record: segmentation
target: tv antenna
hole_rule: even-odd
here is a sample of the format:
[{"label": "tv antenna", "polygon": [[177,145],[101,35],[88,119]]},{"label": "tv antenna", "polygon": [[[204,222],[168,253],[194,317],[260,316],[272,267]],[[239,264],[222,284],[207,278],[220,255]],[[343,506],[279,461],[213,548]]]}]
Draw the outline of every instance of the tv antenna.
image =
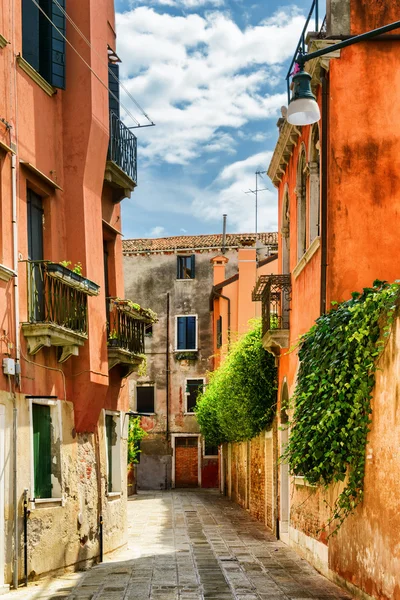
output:
[{"label": "tv antenna", "polygon": [[254,190],[250,189],[244,193],[249,194],[251,193],[255,195],[255,234],[256,242],[257,244],[258,230],[258,193],[261,192],[266,191],[270,188],[263,188],[259,189],[258,186],[258,179],[259,177],[263,178],[262,175],[267,173],[267,171],[256,171],[255,174],[256,179],[255,182],[255,188]]}]

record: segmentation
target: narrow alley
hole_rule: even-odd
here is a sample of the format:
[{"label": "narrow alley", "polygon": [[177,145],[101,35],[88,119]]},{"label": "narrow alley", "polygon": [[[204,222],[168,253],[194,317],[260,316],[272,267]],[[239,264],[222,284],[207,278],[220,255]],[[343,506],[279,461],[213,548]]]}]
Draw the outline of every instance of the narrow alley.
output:
[{"label": "narrow alley", "polygon": [[84,573],[73,573],[55,580],[50,580],[7,595],[10,600],[55,600],[59,598],[74,600],[203,600],[262,600],[285,600],[351,598],[345,592],[318,574],[309,564],[271,534],[242,509],[217,493],[209,491],[174,490],[170,492],[155,492],[141,493],[128,503],[129,527],[129,546],[106,558],[106,562]]}]

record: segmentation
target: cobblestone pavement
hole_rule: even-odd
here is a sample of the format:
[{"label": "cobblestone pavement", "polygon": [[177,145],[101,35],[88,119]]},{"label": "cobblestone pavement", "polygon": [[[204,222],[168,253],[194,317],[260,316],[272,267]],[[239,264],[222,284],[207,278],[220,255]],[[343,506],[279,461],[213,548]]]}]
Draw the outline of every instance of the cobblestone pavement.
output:
[{"label": "cobblestone pavement", "polygon": [[288,600],[312,599],[317,600],[350,599],[349,595],[317,573],[310,565],[284,544],[272,536],[262,525],[251,518],[245,511],[213,491],[175,491],[168,492],[141,493],[128,504],[130,526],[128,547],[109,556],[105,562],[84,573],[78,573],[47,581],[6,595],[5,600],[55,600],[61,598],[72,600]]}]

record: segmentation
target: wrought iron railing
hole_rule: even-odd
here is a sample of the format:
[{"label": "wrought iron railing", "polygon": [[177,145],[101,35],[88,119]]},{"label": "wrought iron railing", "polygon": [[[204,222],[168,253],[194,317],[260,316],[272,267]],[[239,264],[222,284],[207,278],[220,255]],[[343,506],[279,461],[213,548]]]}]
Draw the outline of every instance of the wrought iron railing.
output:
[{"label": "wrought iron railing", "polygon": [[145,350],[145,329],[146,321],[139,319],[131,313],[125,302],[114,298],[107,298],[108,312],[107,326],[108,330],[108,343],[109,347],[115,347],[124,349],[135,354],[144,354]]},{"label": "wrought iron railing", "polygon": [[314,20],[315,33],[319,33],[319,37],[324,37],[326,33],[326,17],[324,18],[321,27],[319,21],[319,0],[313,0],[297,46],[289,67],[286,77],[288,98],[288,102],[290,102],[290,78],[293,73],[294,67],[298,57],[299,53],[305,54],[306,38],[310,22]]},{"label": "wrought iron railing", "polygon": [[115,163],[136,183],[137,181],[137,137],[129,130],[115,113],[111,111],[110,114],[109,133],[110,135],[107,159]]},{"label": "wrought iron railing", "polygon": [[87,292],[70,285],[55,275],[51,270],[53,263],[42,261],[27,261],[28,275],[28,318],[30,323],[52,323],[66,328],[81,334],[87,335]]},{"label": "wrought iron railing", "polygon": [[282,275],[263,275],[258,279],[257,284],[253,292],[253,301],[262,301],[262,329],[263,335],[268,331],[276,329],[281,330],[289,330],[290,316],[291,286],[291,277],[289,273]]}]

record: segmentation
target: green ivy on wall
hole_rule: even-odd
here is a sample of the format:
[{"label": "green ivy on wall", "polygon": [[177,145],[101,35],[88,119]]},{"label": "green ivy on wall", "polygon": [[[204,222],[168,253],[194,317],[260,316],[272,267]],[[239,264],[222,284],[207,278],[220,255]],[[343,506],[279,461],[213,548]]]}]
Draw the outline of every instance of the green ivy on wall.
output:
[{"label": "green ivy on wall", "polygon": [[321,316],[313,327],[301,338],[299,354],[300,364],[296,388],[292,401],[294,412],[290,427],[289,443],[282,459],[288,462],[293,475],[302,475],[309,483],[326,486],[339,481],[344,482],[344,488],[336,500],[330,521],[336,532],[346,518],[363,499],[363,490],[367,436],[371,419],[371,396],[374,385],[378,359],[384,348],[399,303],[400,287],[398,282],[391,284],[375,280],[372,288],[365,288],[362,294],[353,293],[352,299],[337,305],[327,314]]},{"label": "green ivy on wall", "polygon": [[207,441],[211,444],[219,444],[227,441],[232,442],[250,439],[271,425],[276,410],[277,376],[274,357],[265,351],[262,346],[261,321],[256,319],[252,324],[252,329],[234,344],[220,367],[209,375],[209,383],[197,401],[196,412],[201,431]]},{"label": "green ivy on wall", "polygon": [[141,418],[137,417],[129,416],[128,434],[127,447],[127,464],[133,464],[139,462],[140,447],[140,443],[142,439],[148,435],[146,431],[141,427]]}]

